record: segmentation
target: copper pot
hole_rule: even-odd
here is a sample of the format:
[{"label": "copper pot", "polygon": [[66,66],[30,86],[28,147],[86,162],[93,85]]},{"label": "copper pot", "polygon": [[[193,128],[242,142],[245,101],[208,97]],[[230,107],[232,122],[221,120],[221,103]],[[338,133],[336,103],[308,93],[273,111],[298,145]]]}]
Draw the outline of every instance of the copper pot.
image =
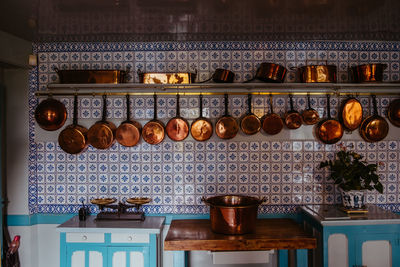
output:
[{"label": "copper pot", "polygon": [[300,82],[305,83],[336,83],[337,81],[337,67],[334,65],[306,65],[308,66],[299,67],[298,70],[300,81]]},{"label": "copper pot", "polygon": [[248,94],[248,111],[245,115],[240,121],[240,125],[241,129],[244,133],[248,135],[252,135],[257,133],[260,131],[261,127],[261,122],[259,118],[253,113],[252,114],[251,104],[252,100],[251,94]]},{"label": "copper pot", "polygon": [[116,84],[125,82],[126,71],[118,70],[59,70],[55,68],[56,73],[58,74],[60,83],[65,84],[71,83],[69,84],[92,83],[111,83]]},{"label": "copper pot", "polygon": [[116,128],[115,124],[111,122],[106,120],[107,118],[107,96],[103,94],[103,110],[102,119],[90,127],[88,133],[88,140],[90,144],[94,147],[98,149],[106,149],[112,146],[115,141],[115,134]]},{"label": "copper pot", "polygon": [[126,97],[127,119],[119,125],[117,129],[116,130],[116,138],[117,142],[126,147],[130,147],[134,146],[139,142],[141,133],[141,124],[136,121],[131,120],[130,117],[130,97],[127,93]]},{"label": "copper pot", "polygon": [[231,139],[235,137],[239,130],[239,126],[235,118],[229,115],[228,112],[228,94],[225,94],[224,99],[225,97],[225,114],[220,118],[218,120],[216,124],[215,130],[218,137],[222,139]]},{"label": "copper pot", "polygon": [[244,234],[253,232],[255,229],[258,210],[258,206],[265,201],[265,198],[260,199],[255,197],[238,195],[222,195],[208,198],[202,197],[202,201],[206,204],[210,206],[210,218],[212,231],[217,233],[234,235],[239,234]]},{"label": "copper pot", "polygon": [[383,140],[387,135],[389,130],[389,126],[387,122],[383,117],[379,116],[377,108],[376,100],[376,96],[372,94],[373,104],[373,115],[370,116],[363,120],[360,127],[360,134],[363,139],[368,142],[377,142]]},{"label": "copper pot", "polygon": [[87,138],[87,134],[88,130],[84,127],[78,124],[78,103],[77,94],[74,97],[74,107],[73,120],[73,124],[68,126],[61,131],[58,137],[58,142],[62,150],[70,154],[77,154],[84,151],[87,147],[88,143]]},{"label": "copper pot", "polygon": [[169,138],[174,141],[180,141],[185,140],[189,133],[189,124],[186,119],[180,116],[180,106],[179,102],[180,98],[179,94],[177,94],[176,99],[176,115],[175,117],[170,119],[167,124],[165,128],[166,131]]},{"label": "copper pot", "polygon": [[213,133],[213,126],[210,120],[202,116],[202,100],[203,96],[201,94],[199,97],[199,117],[192,123],[191,128],[191,134],[194,139],[198,141],[205,141],[211,138],[211,137]]},{"label": "copper pot", "polygon": [[270,108],[270,112],[262,117],[262,128],[267,134],[271,135],[275,135],[279,133],[280,133],[283,128],[284,124],[281,117],[273,111],[273,102],[272,95],[270,95],[269,102]]},{"label": "copper pot", "polygon": [[365,64],[353,67],[350,68],[350,73],[351,79],[352,81],[357,83],[370,82],[382,82],[383,78],[383,70],[387,68],[387,64],[383,64],[377,63],[375,64]]},{"label": "copper pot", "polygon": [[332,118],[331,119],[330,110],[330,96],[331,95],[327,94],[327,118],[319,122],[316,129],[316,134],[321,141],[326,144],[333,144],[339,141],[342,137],[344,132],[342,124],[337,120]]},{"label": "copper pot", "polygon": [[308,108],[302,112],[302,114],[303,122],[308,125],[312,125],[316,124],[319,120],[319,115],[317,111],[311,107],[310,95],[308,92],[307,96]]},{"label": "copper pot", "polygon": [[67,111],[63,103],[51,97],[48,98],[39,103],[35,110],[35,119],[39,126],[43,129],[49,131],[55,131],[63,126],[67,118]]},{"label": "copper pot", "polygon": [[400,99],[395,99],[389,104],[388,111],[388,118],[389,120],[394,126],[399,127],[400,127]]},{"label": "copper pot", "polygon": [[287,72],[286,68],[278,64],[264,62],[260,64],[260,65],[257,69],[255,76],[251,79],[244,82],[249,82],[254,80],[257,79],[265,82],[276,83],[283,83]]},{"label": "copper pot", "polygon": [[339,117],[340,121],[347,130],[352,131],[356,130],[360,125],[362,121],[362,117],[363,111],[361,103],[355,98],[354,97],[350,97],[344,101],[342,105]]},{"label": "copper pot", "polygon": [[299,112],[295,111],[293,105],[293,98],[291,94],[289,94],[290,110],[285,113],[284,120],[286,127],[290,129],[298,129],[302,124],[302,118]]},{"label": "copper pot", "polygon": [[213,74],[209,79],[202,81],[199,83],[204,83],[209,81],[212,80],[217,83],[232,83],[234,80],[235,74],[231,71],[226,69],[218,68],[217,68]]},{"label": "copper pot", "polygon": [[157,119],[157,96],[158,95],[154,94],[154,116],[153,120],[150,121],[145,124],[142,130],[142,137],[144,141],[152,145],[155,145],[160,143],[164,140],[165,136],[165,132],[164,125],[162,122]]}]

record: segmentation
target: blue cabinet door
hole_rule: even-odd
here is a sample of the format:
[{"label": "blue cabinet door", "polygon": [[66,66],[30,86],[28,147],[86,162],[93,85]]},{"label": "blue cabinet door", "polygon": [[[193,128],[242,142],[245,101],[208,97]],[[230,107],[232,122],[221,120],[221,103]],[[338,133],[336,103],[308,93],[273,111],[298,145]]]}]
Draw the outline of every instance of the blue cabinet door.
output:
[{"label": "blue cabinet door", "polygon": [[67,255],[66,260],[66,267],[106,267],[107,261],[107,248],[104,246],[99,246],[87,244],[69,244],[66,251]]},{"label": "blue cabinet door", "polygon": [[107,266],[110,267],[149,267],[149,247],[135,247],[108,247],[108,262]]}]

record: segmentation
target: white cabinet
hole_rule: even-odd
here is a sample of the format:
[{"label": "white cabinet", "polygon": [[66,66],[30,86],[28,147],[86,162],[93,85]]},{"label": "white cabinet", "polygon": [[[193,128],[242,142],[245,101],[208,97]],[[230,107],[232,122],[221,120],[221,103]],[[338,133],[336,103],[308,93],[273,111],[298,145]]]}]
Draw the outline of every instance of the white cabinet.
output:
[{"label": "white cabinet", "polygon": [[89,248],[73,246],[67,246],[67,266],[74,267],[104,267],[106,260],[105,247],[93,247]]},{"label": "white cabinet", "polygon": [[128,247],[114,247],[108,249],[108,254],[109,262],[108,266],[115,267],[127,266],[128,267],[144,267],[149,266],[149,247],[134,247],[136,248]]}]

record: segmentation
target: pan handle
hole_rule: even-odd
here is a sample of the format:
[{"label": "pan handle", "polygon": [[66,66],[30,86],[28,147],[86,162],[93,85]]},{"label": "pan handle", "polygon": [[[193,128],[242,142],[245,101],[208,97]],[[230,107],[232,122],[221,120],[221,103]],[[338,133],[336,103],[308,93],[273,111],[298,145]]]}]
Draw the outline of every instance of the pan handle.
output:
[{"label": "pan handle", "polygon": [[204,204],[209,205],[210,205],[210,204],[206,198],[207,197],[202,196],[201,199],[202,202],[204,202]]}]

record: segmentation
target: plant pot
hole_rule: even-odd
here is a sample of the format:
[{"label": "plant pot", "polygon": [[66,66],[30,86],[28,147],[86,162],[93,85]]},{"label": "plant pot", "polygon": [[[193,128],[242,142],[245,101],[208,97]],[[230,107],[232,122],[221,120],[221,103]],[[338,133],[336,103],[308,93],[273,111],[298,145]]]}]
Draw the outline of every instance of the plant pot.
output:
[{"label": "plant pot", "polygon": [[345,191],[341,189],[342,202],[343,206],[347,209],[363,209],[365,206],[365,190],[355,190]]}]

